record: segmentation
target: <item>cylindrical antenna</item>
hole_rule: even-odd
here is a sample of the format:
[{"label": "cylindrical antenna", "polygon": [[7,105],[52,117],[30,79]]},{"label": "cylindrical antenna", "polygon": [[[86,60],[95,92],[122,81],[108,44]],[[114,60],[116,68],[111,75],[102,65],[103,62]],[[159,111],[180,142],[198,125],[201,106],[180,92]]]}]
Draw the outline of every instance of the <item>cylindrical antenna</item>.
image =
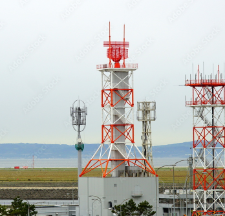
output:
[{"label": "cylindrical antenna", "polygon": [[224,75],[225,73],[225,62],[224,64]]},{"label": "cylindrical antenna", "polygon": [[204,78],[204,61],[203,63],[203,80]]},{"label": "cylindrical antenna", "polygon": [[218,83],[219,81],[219,64],[218,66]]},{"label": "cylindrical antenna", "polygon": [[111,38],[110,25],[110,20],[109,23],[109,68],[113,67],[112,66],[111,59],[111,51],[112,53],[111,46]]},{"label": "cylindrical antenna", "polygon": [[199,64],[198,66],[198,84],[199,82]]},{"label": "cylindrical antenna", "polygon": [[123,38],[123,68],[125,68],[125,25],[124,23],[124,27]]}]

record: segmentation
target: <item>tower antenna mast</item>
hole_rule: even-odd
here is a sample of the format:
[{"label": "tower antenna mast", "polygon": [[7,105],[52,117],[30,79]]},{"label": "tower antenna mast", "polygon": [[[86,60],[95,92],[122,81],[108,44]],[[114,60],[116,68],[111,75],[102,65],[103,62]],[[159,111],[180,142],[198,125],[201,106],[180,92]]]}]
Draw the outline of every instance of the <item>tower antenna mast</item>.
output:
[{"label": "tower antenna mast", "polygon": [[78,179],[82,169],[82,152],[84,148],[84,145],[81,138],[81,132],[85,129],[86,125],[86,121],[87,109],[84,102],[78,99],[73,103],[71,108],[70,109],[70,114],[72,118],[72,125],[75,131],[77,131],[77,142],[75,145],[75,147],[78,152]]},{"label": "tower antenna mast", "polygon": [[[141,135],[142,143],[142,153],[147,160],[151,165],[153,168],[153,162],[152,147],[151,128],[151,121],[155,121],[156,119],[156,102],[154,101],[143,101],[141,102],[137,102],[137,120],[142,122],[142,137]],[[147,173],[149,176],[149,173],[145,172],[145,176]]]}]

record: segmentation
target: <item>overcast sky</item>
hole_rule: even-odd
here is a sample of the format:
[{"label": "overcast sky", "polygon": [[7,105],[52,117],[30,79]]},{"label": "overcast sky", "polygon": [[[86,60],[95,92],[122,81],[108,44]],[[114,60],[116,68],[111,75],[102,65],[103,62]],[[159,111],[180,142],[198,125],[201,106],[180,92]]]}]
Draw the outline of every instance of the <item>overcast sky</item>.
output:
[{"label": "overcast sky", "polygon": [[[100,100],[101,78],[100,74],[96,69],[97,64],[107,63],[106,49],[103,45],[103,41],[108,40],[108,22],[111,21],[111,30],[112,40],[122,40],[123,34],[123,24],[126,24],[126,39],[130,44],[128,62],[138,63],[139,67],[134,74],[134,87],[135,107],[137,101],[145,100],[155,100],[157,104],[157,120],[152,123],[152,135],[153,145],[159,145],[183,142],[192,140],[192,117],[191,108],[185,108],[185,95],[189,101],[191,94],[191,88],[184,87],[185,73],[188,77],[192,71],[192,63],[195,72],[199,63],[201,68],[204,61],[206,74],[216,70],[216,65],[220,64],[224,75],[225,51],[225,4],[224,0],[172,0],[168,1],[162,0],[155,1],[151,0],[73,0],[0,0],[0,71],[1,75],[0,84],[0,143],[49,143],[74,144],[76,136],[75,132],[72,128],[69,110],[72,104],[78,97],[86,102],[88,109],[87,126],[82,136],[84,143],[99,143],[101,136],[101,111]],[[141,123],[135,120],[135,141],[140,146]]]}]

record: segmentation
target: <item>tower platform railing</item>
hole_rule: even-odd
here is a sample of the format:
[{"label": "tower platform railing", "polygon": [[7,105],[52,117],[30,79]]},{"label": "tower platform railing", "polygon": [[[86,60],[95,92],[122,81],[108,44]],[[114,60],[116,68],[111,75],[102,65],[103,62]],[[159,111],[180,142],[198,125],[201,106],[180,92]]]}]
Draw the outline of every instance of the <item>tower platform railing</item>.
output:
[{"label": "tower platform railing", "polygon": [[118,63],[120,64],[116,66],[118,67],[114,67],[114,64],[111,65],[111,66],[108,64],[100,64],[96,66],[96,69],[100,70],[98,69],[116,68],[123,68],[134,69],[138,69],[138,64],[136,63],[127,63],[126,62],[125,67],[123,63]]},{"label": "tower platform railing", "polygon": [[186,106],[190,106],[201,105],[225,105],[225,100],[221,100],[215,101],[214,102],[211,100],[202,100],[200,101],[186,101]]},{"label": "tower platform railing", "polygon": [[225,84],[225,79],[202,79],[188,80],[189,79],[185,80],[185,86],[224,86]]}]

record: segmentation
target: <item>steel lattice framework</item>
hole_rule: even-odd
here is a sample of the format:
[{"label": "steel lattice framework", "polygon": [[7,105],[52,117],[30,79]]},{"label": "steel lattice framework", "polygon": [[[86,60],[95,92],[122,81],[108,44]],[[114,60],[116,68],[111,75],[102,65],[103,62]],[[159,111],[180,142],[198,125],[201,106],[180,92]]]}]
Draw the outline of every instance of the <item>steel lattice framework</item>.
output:
[{"label": "steel lattice framework", "polygon": [[[101,137],[101,143],[91,159],[86,166],[80,176],[81,176],[89,172],[98,167],[102,168],[102,176],[105,177],[110,174],[114,177],[124,176],[128,175],[126,171],[135,170],[139,173],[140,170],[144,170],[156,176],[156,172],[141,152],[136,146],[134,140],[134,101],[133,78],[133,72],[137,69],[138,65],[136,64],[125,64],[125,60],[128,56],[128,51],[129,43],[125,41],[125,29],[123,42],[112,42],[111,37],[109,32],[109,42],[104,42],[104,46],[108,46],[107,55],[109,59],[109,64],[97,65],[97,69],[101,72],[102,83],[101,96],[102,118]],[[122,64],[118,61],[123,60]],[[111,169],[109,170],[110,165],[111,165]]]},{"label": "steel lattice framework", "polygon": [[142,122],[142,152],[146,159],[148,160],[152,167],[153,167],[153,160],[152,147],[151,128],[151,121],[155,121],[156,119],[156,102],[154,101],[143,101],[141,102],[137,102],[137,120]]},{"label": "steel lattice framework", "polygon": [[192,101],[186,101],[186,106],[193,107],[193,190],[194,208],[193,215],[225,215],[225,206],[224,202],[225,194],[225,121],[225,81],[222,77],[222,75],[219,71],[219,65],[218,68],[218,72],[213,79],[212,75],[205,77],[199,72],[199,67],[194,79],[186,80],[185,85],[192,87]]}]

